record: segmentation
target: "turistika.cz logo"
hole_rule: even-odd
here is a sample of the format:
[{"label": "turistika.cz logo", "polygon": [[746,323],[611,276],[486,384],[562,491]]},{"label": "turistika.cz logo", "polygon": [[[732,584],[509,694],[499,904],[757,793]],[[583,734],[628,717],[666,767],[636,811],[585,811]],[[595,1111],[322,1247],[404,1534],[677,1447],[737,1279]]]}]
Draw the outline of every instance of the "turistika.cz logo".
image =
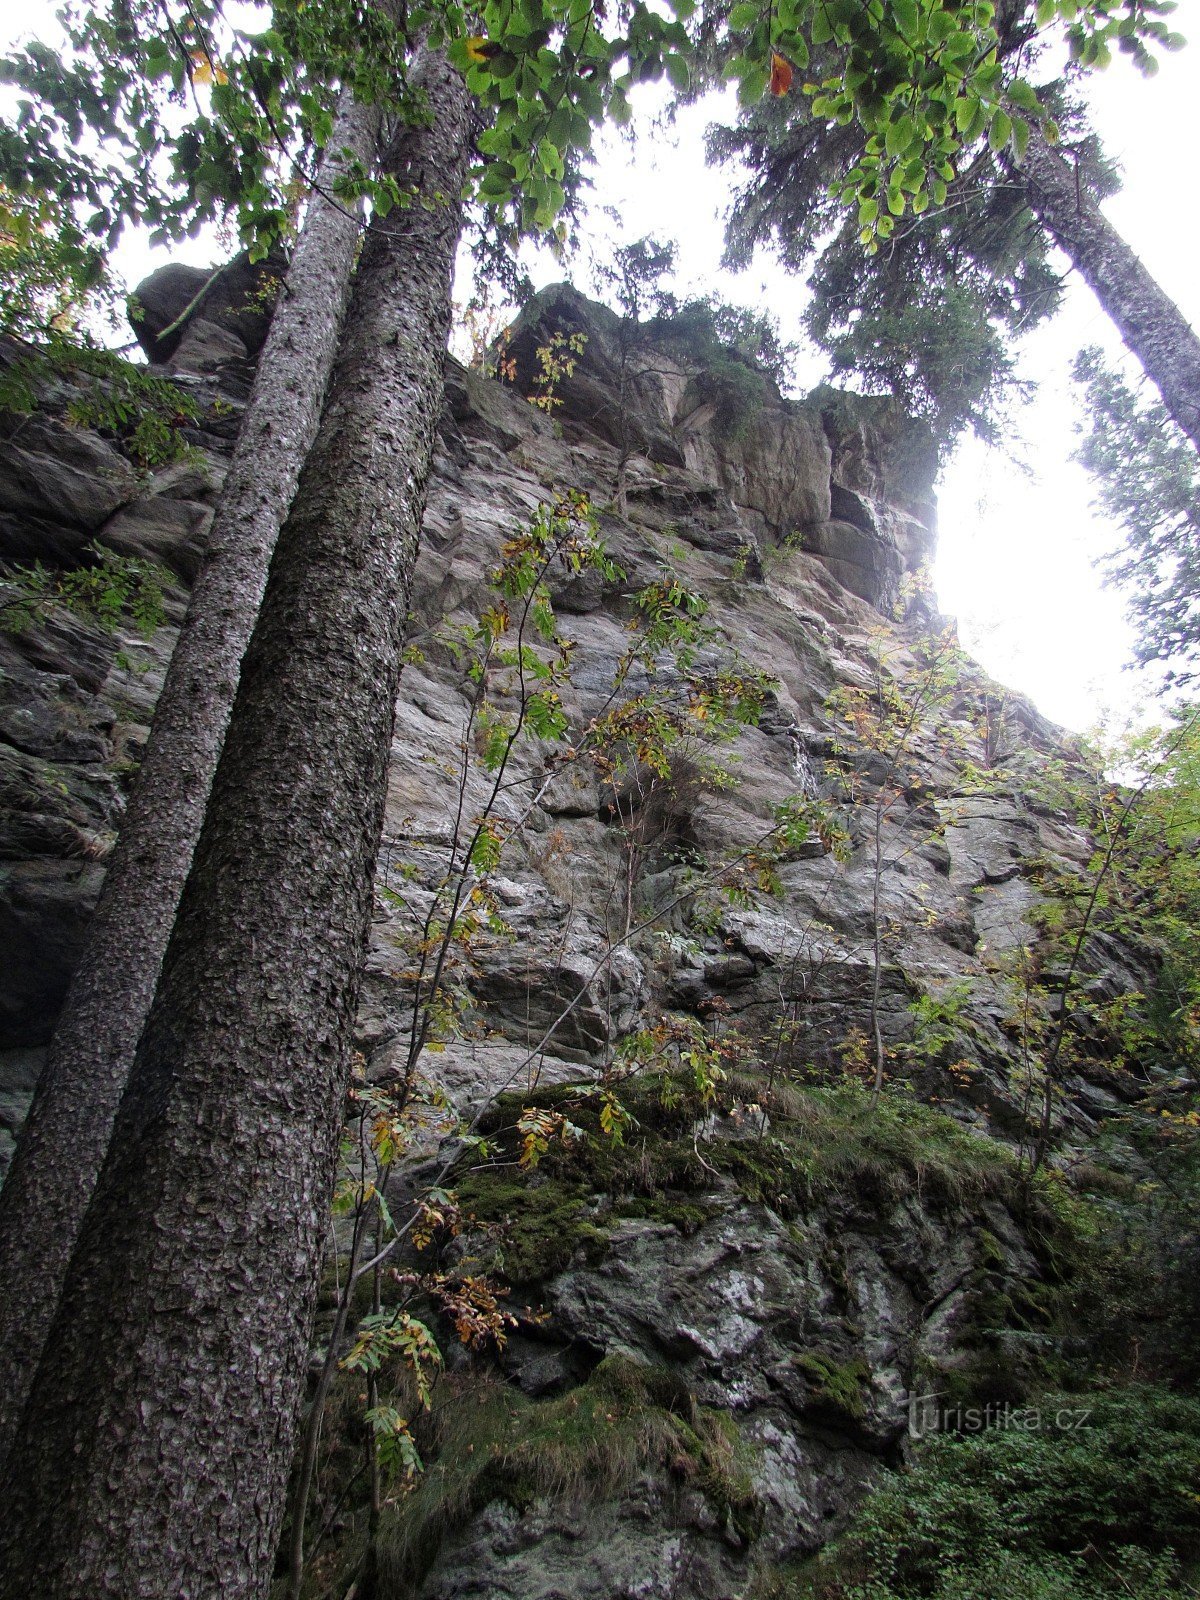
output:
[{"label": "turistika.cz logo", "polygon": [[931,1432],[976,1433],[991,1429],[1011,1429],[1024,1432],[1075,1431],[1088,1425],[1092,1408],[1081,1406],[1014,1406],[1007,1402],[988,1403],[979,1407],[947,1402],[944,1391],[908,1395],[901,1404],[906,1413],[909,1437],[917,1439]]}]

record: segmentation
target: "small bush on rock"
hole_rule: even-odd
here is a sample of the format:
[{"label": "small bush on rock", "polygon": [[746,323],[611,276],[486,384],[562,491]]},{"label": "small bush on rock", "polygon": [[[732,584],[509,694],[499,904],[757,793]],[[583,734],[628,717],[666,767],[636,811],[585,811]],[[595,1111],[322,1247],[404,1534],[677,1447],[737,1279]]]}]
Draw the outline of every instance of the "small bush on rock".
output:
[{"label": "small bush on rock", "polygon": [[1096,1600],[1116,1594],[1141,1600],[1196,1592],[1183,1582],[1181,1565],[1200,1555],[1200,1401],[1146,1386],[1099,1395],[1048,1396],[1025,1414],[1026,1426],[996,1427],[971,1435],[938,1434],[923,1444],[913,1467],[883,1484],[865,1504],[850,1534],[789,1581],[780,1574],[766,1591],[835,1600],[977,1600]]}]

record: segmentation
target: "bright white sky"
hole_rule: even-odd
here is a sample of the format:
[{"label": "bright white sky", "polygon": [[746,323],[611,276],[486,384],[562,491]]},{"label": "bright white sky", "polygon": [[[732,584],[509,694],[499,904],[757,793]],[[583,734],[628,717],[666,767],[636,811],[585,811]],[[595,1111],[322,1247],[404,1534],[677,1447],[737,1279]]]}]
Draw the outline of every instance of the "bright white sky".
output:
[{"label": "bright white sky", "polygon": [[[1037,396],[1021,413],[1010,456],[967,439],[944,471],[940,487],[940,542],[934,580],[943,610],[958,617],[963,641],[998,679],[1029,694],[1046,714],[1074,729],[1085,730],[1104,717],[1126,718],[1148,697],[1150,682],[1127,670],[1131,637],[1119,595],[1105,588],[1093,562],[1116,542],[1113,529],[1091,512],[1089,479],[1071,459],[1080,404],[1068,371],[1076,350],[1094,342],[1119,355],[1121,343],[1086,285],[1073,276],[1064,308],[1055,322],[1032,334],[1022,353],[1022,374],[1038,382]],[[1200,283],[1195,270],[1200,234],[1189,183],[1179,188],[1185,154],[1194,146],[1194,108],[1200,101],[1200,37],[1193,48],[1165,59],[1158,77],[1146,81],[1121,60],[1093,81],[1094,123],[1124,170],[1125,188],[1105,209],[1192,321],[1200,317]],[[709,103],[688,109],[672,130],[658,129],[629,156],[616,136],[606,139],[597,198],[618,209],[628,239],[647,233],[679,240],[683,287],[716,287],[725,298],[774,311],[789,337],[799,337],[805,288],[764,256],[751,270],[736,276],[720,270],[722,210],[728,202],[726,175],[703,164],[703,133],[715,112]],[[797,375],[804,388],[824,377],[818,352],[810,369]],[[1179,25],[1187,29],[1186,2]]]},{"label": "bright white sky", "polygon": [[[1071,460],[1078,403],[1067,372],[1078,347],[1097,342],[1115,353],[1121,347],[1090,292],[1075,279],[1059,319],[1032,335],[1022,353],[1024,375],[1038,382],[1038,396],[1023,412],[1010,457],[967,440],[943,474],[940,490],[940,549],[935,576],[942,607],[959,618],[963,641],[999,679],[1028,693],[1045,713],[1075,730],[1090,727],[1105,713],[1127,716],[1145,696],[1147,687],[1125,668],[1130,640],[1119,597],[1104,588],[1092,563],[1114,543],[1114,533],[1089,511],[1089,480]],[[727,176],[703,166],[703,130],[723,112],[718,101],[689,108],[669,130],[657,126],[633,147],[614,133],[604,137],[595,178],[597,203],[617,209],[625,241],[649,234],[678,242],[678,289],[703,293],[715,288],[725,299],[773,311],[787,337],[797,338],[805,288],[765,258],[737,277],[720,269],[723,209],[728,203]],[[1191,319],[1200,318],[1200,286],[1195,269],[1200,238],[1187,172],[1200,96],[1200,39],[1194,47],[1166,60],[1157,78],[1143,81],[1122,59],[1092,81],[1094,121],[1125,175],[1125,189],[1105,209]],[[31,0],[0,18],[0,48],[39,32],[52,37],[52,3]],[[201,239],[185,249],[156,253],[132,240],[121,264],[131,285],[169,255],[206,264],[220,252]],[[531,263],[537,285],[567,274],[544,255]],[[825,376],[816,353],[795,375],[800,389]],[[586,289],[587,260],[566,269]],[[1176,21],[1187,34],[1190,6],[1186,0]],[[606,219],[595,235],[606,242],[614,225]]]}]

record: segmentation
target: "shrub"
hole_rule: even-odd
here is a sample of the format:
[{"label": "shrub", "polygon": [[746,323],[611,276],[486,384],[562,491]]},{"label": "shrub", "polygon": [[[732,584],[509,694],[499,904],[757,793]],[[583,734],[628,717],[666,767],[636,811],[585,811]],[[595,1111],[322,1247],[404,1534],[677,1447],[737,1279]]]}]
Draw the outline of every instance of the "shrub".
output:
[{"label": "shrub", "polygon": [[1098,1396],[1048,1396],[1038,1408],[1044,1422],[1067,1410],[1079,1425],[995,1428],[971,1436],[936,1435],[923,1445],[913,1466],[881,1486],[866,1503],[850,1535],[810,1567],[793,1592],[855,1600],[996,1600],[1084,1600],[1117,1594],[1147,1600],[1181,1593],[1178,1560],[1200,1554],[1200,1401],[1150,1387],[1135,1387]]}]

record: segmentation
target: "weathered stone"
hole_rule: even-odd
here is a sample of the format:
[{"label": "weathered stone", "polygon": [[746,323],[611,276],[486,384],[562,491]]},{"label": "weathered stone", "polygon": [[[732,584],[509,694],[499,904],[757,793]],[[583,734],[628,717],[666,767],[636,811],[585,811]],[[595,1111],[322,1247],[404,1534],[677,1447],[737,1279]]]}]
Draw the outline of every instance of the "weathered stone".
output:
[{"label": "weathered stone", "polygon": [[[451,367],[412,603],[414,660],[401,681],[377,896],[356,1032],[372,1084],[394,1084],[409,1065],[414,978],[427,920],[447,915],[441,887],[489,805],[507,836],[488,902],[501,922],[451,953],[458,1023],[421,1058],[410,1159],[390,1175],[388,1200],[397,1215],[471,1148],[461,1137],[505,1090],[522,1103],[547,1087],[604,1080],[626,1035],[674,1010],[715,1038],[736,1027],[751,1053],[727,1095],[685,1132],[700,1188],[673,1197],[649,1179],[636,1195],[586,1194],[586,1240],[509,1302],[521,1320],[503,1355],[506,1375],[529,1397],[563,1396],[610,1353],[666,1367],[693,1401],[720,1409],[739,1440],[764,1518],[753,1555],[766,1563],[819,1548],[904,1440],[907,1390],[923,1370],[965,1370],[978,1275],[1036,1281],[1040,1265],[1005,1207],[979,1196],[957,1208],[917,1190],[896,1201],[866,1173],[840,1192],[743,1187],[717,1172],[715,1151],[771,1152],[784,1115],[759,1110],[754,1050],[776,1087],[863,1062],[876,1020],[893,1068],[984,1135],[1008,1138],[1021,1130],[1006,960],[1034,928],[1036,857],[1084,868],[1092,842],[1032,792],[1040,765],[1078,752],[1030,706],[966,667],[955,707],[917,719],[877,875],[869,800],[895,773],[879,751],[853,751],[829,701],[837,688],[872,690],[881,650],[901,686],[919,671],[918,627],[893,624],[891,603],[933,546],[932,461],[927,433],[886,402],[824,394],[788,404],[764,381],[763,403],[735,428],[722,426],[699,360],[668,339],[626,341],[614,316],[562,288],[540,296],[515,333],[516,386]],[[123,804],[119,776],[134,766],[175,631],[132,640],[57,610],[22,636],[0,636],[0,942],[8,958],[0,989],[0,1075],[0,1165],[31,1091],[35,1045],[49,1037]],[[693,1482],[657,1470],[603,1499],[486,1505],[450,1531],[419,1588],[425,1600],[477,1596],[749,1600],[755,1580],[740,1535]],[[573,664],[561,695],[572,744],[520,740],[497,784],[479,757],[474,685],[442,632],[479,617],[502,546],[562,487],[585,490],[622,577],[553,572],[548,581]],[[89,473],[106,473],[113,452],[86,429],[71,439],[36,417],[12,444],[0,481],[20,559],[73,560],[85,538],[195,574],[236,406],[192,431],[212,459],[168,466],[138,487],[125,464],[95,501]],[[759,724],[714,750],[687,731],[660,786],[635,750],[615,768],[585,758],[590,728],[610,705],[641,588],[670,571],[709,602],[696,671],[717,673],[734,651],[773,679]],[[766,865],[776,807],[796,798],[837,802],[849,836],[844,862],[817,823],[772,868],[774,884],[727,903],[705,878],[704,859]],[[228,314],[204,301],[172,359],[221,369],[178,379],[206,406],[237,391],[249,369],[224,357],[250,343],[229,296]],[[555,331],[589,336],[553,419],[527,404],[538,344]],[[1065,1085],[1061,1116],[1077,1130],[1120,1110],[1125,1092],[1097,1061],[1087,1081]],[[1097,994],[1148,988],[1146,958],[1105,937],[1088,953]],[[916,1005],[967,985],[961,1031],[944,1058],[917,1040]],[[171,322],[199,285],[187,272],[161,281],[148,327]],[[681,684],[667,656],[622,680],[629,695]],[[964,793],[955,747],[989,770],[989,791]],[[65,466],[48,497],[20,452]],[[493,661],[488,688],[512,712],[516,686]],[[632,1127],[625,1144],[647,1161],[648,1130]],[[703,767],[716,754],[736,781],[719,784]],[[878,984],[873,912],[881,913]]]},{"label": "weathered stone", "polygon": [[199,570],[213,513],[211,506],[198,502],[172,498],[161,494],[141,498],[121,511],[103,526],[98,536],[103,543],[120,554],[144,558],[169,567],[190,584]]},{"label": "weathered stone", "polygon": [[0,680],[0,738],[19,751],[61,762],[94,763],[105,761],[111,753],[111,731],[116,717],[112,709],[84,694],[73,678],[33,672],[27,669],[7,672]]},{"label": "weathered stone", "polygon": [[[184,371],[211,371],[209,360],[224,343],[232,355],[256,354],[262,347],[286,263],[276,253],[255,264],[245,252],[215,273],[174,263],[157,269],[138,285],[130,301],[130,322],[140,345],[152,363],[169,362]],[[190,334],[192,354],[205,362],[200,366],[188,364],[184,348]],[[210,333],[196,333],[201,321],[210,324]],[[235,350],[228,341],[237,340]]]},{"label": "weathered stone", "polygon": [[820,557],[829,569],[848,590],[881,609],[895,602],[906,566],[900,552],[876,531],[866,531],[846,521],[828,521],[809,524],[801,535],[804,548]]},{"label": "weathered stone", "polygon": [[422,1600],[559,1600],[566,1594],[581,1600],[676,1600],[683,1592],[700,1600],[724,1600],[744,1593],[749,1581],[749,1563],[729,1551],[720,1540],[703,1530],[693,1530],[657,1484],[649,1482],[614,1504],[576,1506],[541,1502],[522,1515],[499,1503],[492,1504],[464,1533],[447,1541],[433,1569],[416,1592]]},{"label": "weathered stone", "polygon": [[[139,479],[128,461],[94,432],[69,427],[41,414],[27,418],[14,438],[0,449],[0,512],[30,515],[55,526],[78,529],[82,536],[75,546],[65,531],[55,535],[52,545],[45,553],[75,554],[118,508],[136,496]],[[29,559],[29,536],[18,515],[9,525],[11,542],[0,548],[0,555],[8,559]]]},{"label": "weathered stone", "polygon": [[167,363],[169,370],[185,373],[204,374],[216,372],[231,362],[244,360],[247,354],[246,346],[235,333],[203,315],[188,321],[177,346]]}]

